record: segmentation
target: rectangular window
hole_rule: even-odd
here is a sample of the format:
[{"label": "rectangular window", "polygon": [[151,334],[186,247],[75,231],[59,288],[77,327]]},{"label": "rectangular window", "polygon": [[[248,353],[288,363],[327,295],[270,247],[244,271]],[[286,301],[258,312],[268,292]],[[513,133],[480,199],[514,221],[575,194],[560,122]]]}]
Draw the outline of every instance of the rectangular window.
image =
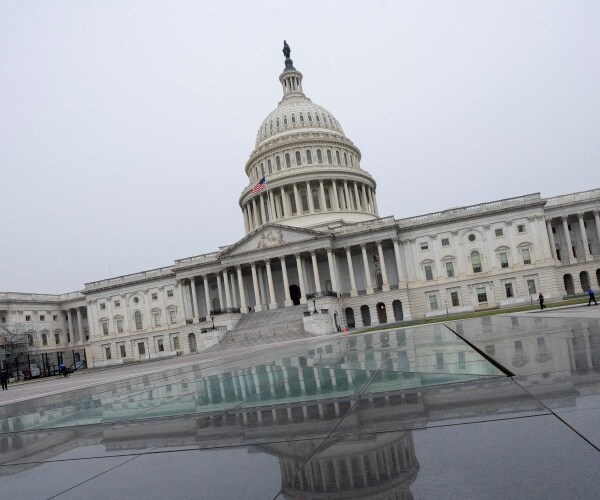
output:
[{"label": "rectangular window", "polygon": [[55,344],[58,345],[60,344],[60,334],[56,333],[55,334]]},{"label": "rectangular window", "polygon": [[523,264],[526,265],[531,264],[531,256],[529,248],[523,248],[521,251],[523,259]]},{"label": "rectangular window", "polygon": [[139,342],[138,345],[138,349],[139,355],[145,355],[145,344],[143,342]]},{"label": "rectangular window", "polygon": [[125,344],[124,346],[123,344],[119,346],[120,352],[121,359],[126,357],[126,351]]},{"label": "rectangular window", "polygon": [[450,261],[445,263],[446,270],[448,278],[449,277],[454,277],[454,269],[453,262]]},{"label": "rectangular window", "polygon": [[26,315],[25,318],[25,319],[27,322],[31,321],[31,317],[30,315]]},{"label": "rectangular window", "polygon": [[161,313],[157,312],[153,314],[154,322],[154,326],[160,326],[160,314]]},{"label": "rectangular window", "polygon": [[171,309],[169,310],[170,322],[171,324],[175,324],[177,322],[176,311],[175,309]]},{"label": "rectangular window", "polygon": [[433,276],[432,267],[431,265],[426,265],[424,266],[425,276],[427,281],[433,280]]},{"label": "rectangular window", "polygon": [[173,337],[173,340],[174,350],[179,351],[180,349],[180,342],[179,337]]},{"label": "rectangular window", "polygon": [[495,236],[498,237],[502,237],[503,235],[503,230],[502,228],[499,228],[495,229]]},{"label": "rectangular window", "polygon": [[520,224],[518,225],[517,226],[517,232],[520,233],[525,233],[525,226],[524,224]]},{"label": "rectangular window", "polygon": [[426,242],[421,242],[420,245],[420,249],[423,250],[428,250],[428,243]]},{"label": "rectangular window", "polygon": [[42,334],[42,342],[43,346],[44,346],[48,345],[48,341],[47,336],[46,334]]},{"label": "rectangular window", "polygon": [[104,310],[106,309],[106,305],[105,303],[101,303],[99,304],[100,310]]},{"label": "rectangular window", "polygon": [[508,256],[506,252],[500,252],[499,255],[500,262],[501,264],[501,268],[508,268],[509,266],[508,260]]},{"label": "rectangular window", "polygon": [[512,283],[505,283],[505,292],[506,298],[512,298],[514,295],[513,291],[513,287]]},{"label": "rectangular window", "polygon": [[450,293],[451,301],[453,307],[457,307],[460,305],[459,301],[459,297],[458,292],[454,291]]},{"label": "rectangular window", "polygon": [[106,360],[110,360],[111,358],[111,348],[109,347],[105,347],[105,352]]},{"label": "rectangular window", "polygon": [[40,321],[41,322],[45,321],[45,315],[40,315],[39,319]]},{"label": "rectangular window", "polygon": [[157,300],[158,298],[157,293],[152,293],[151,295],[151,299],[153,300]]},{"label": "rectangular window", "polygon": [[172,298],[174,294],[173,290],[168,290],[167,292],[167,296],[168,298]]},{"label": "rectangular window", "polygon": [[53,321],[57,321],[58,319],[58,315],[53,315]]},{"label": "rectangular window", "polygon": [[533,295],[537,293],[535,281],[534,279],[528,279],[527,282],[528,291],[530,295]]},{"label": "rectangular window", "polygon": [[164,347],[163,340],[159,338],[157,342],[158,352],[164,352]]},{"label": "rectangular window", "polygon": [[442,238],[441,241],[442,247],[446,247],[449,246],[449,239],[447,238]]},{"label": "rectangular window", "polygon": [[433,311],[438,310],[438,302],[437,295],[429,295],[429,297],[430,309]]},{"label": "rectangular window", "polygon": [[444,358],[443,353],[436,353],[436,369],[439,370],[444,370]]},{"label": "rectangular window", "polygon": [[476,290],[477,293],[478,303],[487,303],[487,297],[486,288],[484,287],[478,287]]},{"label": "rectangular window", "polygon": [[121,319],[117,319],[117,333],[123,333],[123,320]]},{"label": "rectangular window", "polygon": [[106,322],[102,322],[102,330],[104,335],[108,335],[109,331],[108,330],[108,323]]},{"label": "rectangular window", "polygon": [[116,308],[119,308],[120,306],[120,302],[119,300],[115,300],[114,304]]}]

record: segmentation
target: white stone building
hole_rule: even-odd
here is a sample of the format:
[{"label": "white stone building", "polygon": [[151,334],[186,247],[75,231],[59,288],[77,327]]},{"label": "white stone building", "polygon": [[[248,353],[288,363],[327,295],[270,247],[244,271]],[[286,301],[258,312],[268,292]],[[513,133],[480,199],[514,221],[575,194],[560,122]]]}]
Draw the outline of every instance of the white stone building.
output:
[{"label": "white stone building", "polygon": [[[208,254],[183,258],[166,267],[86,284],[83,290],[63,295],[0,293],[0,336],[16,331],[28,333],[46,368],[67,356],[67,361],[76,361],[85,356],[90,366],[195,352],[218,342],[227,330],[231,336],[242,335],[252,327],[298,322],[310,333],[327,334],[344,327],[351,328],[485,309],[534,303],[540,291],[550,301],[600,286],[600,189],[545,199],[537,193],[403,219],[378,215],[375,179],[360,166],[361,152],[345,135],[339,122],[326,109],[313,103],[303,94],[302,77],[288,57],[281,78],[284,98],[259,127],[255,148],[245,166],[248,182],[239,199],[247,235],[239,241]],[[267,178],[265,190],[254,189],[263,177]],[[272,311],[281,311],[276,324]]]}]

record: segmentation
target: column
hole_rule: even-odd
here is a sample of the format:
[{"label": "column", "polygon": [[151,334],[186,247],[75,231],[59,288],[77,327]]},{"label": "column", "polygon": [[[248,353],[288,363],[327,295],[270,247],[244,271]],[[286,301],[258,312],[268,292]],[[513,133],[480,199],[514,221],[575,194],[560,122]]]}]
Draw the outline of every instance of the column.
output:
[{"label": "column", "polygon": [[546,220],[546,223],[547,231],[551,247],[551,251],[553,259],[557,260],[556,246],[552,230],[552,225],[551,220]]},{"label": "column", "polygon": [[275,202],[273,194],[270,189],[267,192],[267,197],[270,209],[270,221],[273,222],[277,217],[277,215],[275,209]]},{"label": "column", "polygon": [[266,259],[265,262],[267,273],[268,286],[269,290],[270,300],[269,309],[277,309],[276,297],[275,295],[271,268],[269,259]]},{"label": "column", "polygon": [[332,185],[333,205],[333,209],[334,211],[338,211],[340,210],[340,206],[338,197],[337,188],[335,180],[332,180]]},{"label": "column", "polygon": [[369,264],[367,256],[366,248],[366,244],[362,243],[364,244],[360,244],[363,258],[363,264],[365,269],[365,273],[367,288],[367,293],[373,293],[373,289],[371,279]]},{"label": "column", "polygon": [[583,217],[584,213],[577,213],[578,217],[582,242],[584,253],[584,255],[586,259],[590,256],[590,254],[588,246],[588,240],[585,226]]},{"label": "column", "polygon": [[265,284],[264,274],[260,268],[258,270],[258,280],[261,297],[261,303],[263,306],[263,310],[268,310],[268,293]]},{"label": "column", "polygon": [[222,310],[226,307],[223,295],[223,291],[221,281],[221,274],[222,273],[218,272],[216,274],[218,291],[219,301],[219,309]]},{"label": "column", "polygon": [[371,196],[373,204],[374,210],[374,214],[378,216],[379,216],[377,203],[376,200],[375,193],[374,189],[371,189]]},{"label": "column", "polygon": [[362,194],[362,198],[363,210],[366,212],[368,212],[368,201],[364,183],[363,185],[362,183],[361,188]]},{"label": "column", "polygon": [[198,322],[199,316],[199,310],[197,296],[195,277],[190,280],[191,291],[192,293],[192,312],[193,320],[197,322]]},{"label": "column", "polygon": [[355,181],[353,184],[355,196],[356,204],[356,209],[362,211],[361,201],[360,198],[357,185]]},{"label": "column", "polygon": [[398,239],[399,238],[393,238],[392,240],[394,248],[394,252],[396,261],[397,272],[399,280],[399,283],[404,283],[406,280],[403,270]]},{"label": "column", "polygon": [[295,202],[296,206],[296,213],[297,215],[302,213],[302,208],[298,191],[297,186],[295,183],[293,186]]},{"label": "column", "polygon": [[301,259],[300,254],[295,254],[297,268],[299,284],[301,294],[300,303],[305,304],[307,303],[303,273]]},{"label": "column", "polygon": [[256,268],[256,263],[252,261],[251,265],[251,269],[253,282],[253,286],[255,299],[255,311],[258,312],[262,311],[262,307],[261,304],[259,291],[258,284]]},{"label": "column", "polygon": [[282,188],[281,186],[280,191],[282,210],[282,216],[285,218],[289,217],[289,212],[286,201],[285,191],[283,187]]},{"label": "column", "polygon": [[90,302],[86,305],[87,316],[88,322],[88,328],[89,338],[92,339],[95,337],[96,333],[94,328],[95,322],[93,312],[93,304],[94,303]]},{"label": "column", "polygon": [[382,242],[377,240],[377,245],[379,258],[381,269],[383,283],[382,287],[383,291],[389,291],[389,286],[386,267],[385,264],[384,256],[382,248]]},{"label": "column", "polygon": [[245,229],[246,233],[250,232],[249,227],[248,215],[247,211],[247,207],[244,207],[243,210],[244,217],[244,221]]},{"label": "column", "polygon": [[268,221],[267,220],[264,208],[264,201],[263,199],[264,195],[259,195],[258,202],[260,206],[260,212],[262,220],[262,224],[264,224]]},{"label": "column", "polygon": [[243,279],[241,267],[239,264],[236,268],[237,275],[240,300],[240,307],[242,314],[246,314],[248,312],[244,288],[243,283]]},{"label": "column", "polygon": [[329,270],[332,288],[332,291],[339,293],[339,289],[337,281],[337,275],[335,271],[334,260],[333,261],[332,249],[328,247],[327,251]]},{"label": "column", "polygon": [[186,319],[185,303],[183,294],[183,290],[182,281],[178,281],[177,283],[178,293],[179,304],[180,314],[179,314],[181,321],[185,322],[187,318]]},{"label": "column", "polygon": [[237,290],[239,290],[239,286],[237,286],[237,275],[234,271],[230,277],[231,293],[232,302],[232,306],[235,310],[236,309],[240,308],[238,300]]},{"label": "column", "polygon": [[351,208],[351,200],[350,198],[348,185],[347,181],[345,181],[343,182],[345,197],[345,208],[346,210],[350,210]]},{"label": "column", "polygon": [[348,264],[349,274],[351,285],[351,289],[350,293],[352,297],[357,296],[357,292],[355,278],[351,253],[351,247],[345,247],[346,255]]},{"label": "column", "polygon": [[320,201],[321,211],[325,211],[327,210],[326,201],[325,197],[324,184],[322,180],[320,180],[319,183]]},{"label": "column", "polygon": [[67,313],[68,327],[70,339],[70,343],[73,343],[75,339],[74,338],[74,334],[72,317],[71,314],[70,309],[67,309]]},{"label": "column", "polygon": [[572,244],[568,228],[567,218],[566,216],[562,216],[563,230],[565,235],[565,239],[567,246],[567,254],[570,260],[574,258],[572,247]]},{"label": "column", "polygon": [[321,290],[320,281],[317,262],[316,256],[316,252],[317,251],[313,250],[310,252],[311,256],[313,269],[314,277],[315,281],[316,293],[321,293]]},{"label": "column", "polygon": [[599,248],[598,254],[600,254],[600,211],[596,210],[592,213],[594,213],[596,228],[598,234]]},{"label": "column", "polygon": [[[80,344],[84,344],[84,336],[82,320],[82,316],[81,312],[80,307],[77,307],[76,310],[78,324],[79,340]],[[109,324],[113,323],[112,322],[112,314],[109,320]],[[110,299],[108,300],[109,304],[109,309],[110,307],[110,303],[111,303]]]},{"label": "column", "polygon": [[210,312],[212,308],[211,306],[210,295],[208,280],[208,275],[204,275],[203,277],[204,287],[205,296],[206,308],[206,317],[210,316]]},{"label": "column", "polygon": [[289,282],[287,272],[287,268],[286,263],[285,256],[281,256],[280,260],[282,271],[284,286],[285,299],[284,306],[288,307],[293,305],[290,295],[289,286]]},{"label": "column", "polygon": [[309,213],[314,213],[314,205],[312,197],[311,189],[310,184],[309,182],[306,182],[307,198],[309,210]]},{"label": "column", "polygon": [[229,309],[232,307],[231,297],[230,290],[228,273],[227,269],[223,269],[225,270],[222,270],[223,284],[225,292],[226,304],[226,308]]}]

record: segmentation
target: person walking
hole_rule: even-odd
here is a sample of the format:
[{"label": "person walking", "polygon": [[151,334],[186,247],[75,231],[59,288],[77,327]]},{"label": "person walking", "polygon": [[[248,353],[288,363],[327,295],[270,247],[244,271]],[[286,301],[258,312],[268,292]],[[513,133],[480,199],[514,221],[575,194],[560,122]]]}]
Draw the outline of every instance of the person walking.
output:
[{"label": "person walking", "polygon": [[8,373],[4,367],[0,372],[0,384],[2,388],[2,390],[7,390],[8,388],[8,377],[9,379]]},{"label": "person walking", "polygon": [[544,297],[542,293],[539,293],[538,300],[540,304],[540,309],[543,310],[546,306],[544,304]]},{"label": "person walking", "polygon": [[598,305],[595,298],[595,294],[592,288],[590,286],[588,290],[589,299],[588,306],[590,306],[592,302],[593,301],[595,305]]}]

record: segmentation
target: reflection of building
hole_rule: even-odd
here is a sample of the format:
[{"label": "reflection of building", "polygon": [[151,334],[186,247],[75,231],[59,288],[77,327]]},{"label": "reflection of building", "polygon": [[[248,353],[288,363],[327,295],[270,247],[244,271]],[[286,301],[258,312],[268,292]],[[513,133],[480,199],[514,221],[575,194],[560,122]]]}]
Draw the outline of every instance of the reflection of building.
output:
[{"label": "reflection of building", "polygon": [[[87,283],[82,291],[61,295],[3,293],[0,297],[0,325],[34,324],[40,352],[86,351],[88,361],[101,365],[194,352],[220,341],[226,329],[248,333],[265,326],[303,328],[312,333],[329,333],[342,326],[359,327],[486,308],[532,303],[540,290],[550,299],[581,291],[600,282],[600,189],[545,199],[533,194],[397,220],[378,216],[375,180],[361,166],[362,155],[333,115],[303,94],[302,77],[288,57],[280,78],[284,98],[260,125],[254,150],[244,168],[249,180],[239,199],[247,235],[241,240],[212,253],[178,259],[168,267]],[[302,318],[314,307],[327,313]],[[260,189],[260,180],[266,176],[268,189]]]}]

